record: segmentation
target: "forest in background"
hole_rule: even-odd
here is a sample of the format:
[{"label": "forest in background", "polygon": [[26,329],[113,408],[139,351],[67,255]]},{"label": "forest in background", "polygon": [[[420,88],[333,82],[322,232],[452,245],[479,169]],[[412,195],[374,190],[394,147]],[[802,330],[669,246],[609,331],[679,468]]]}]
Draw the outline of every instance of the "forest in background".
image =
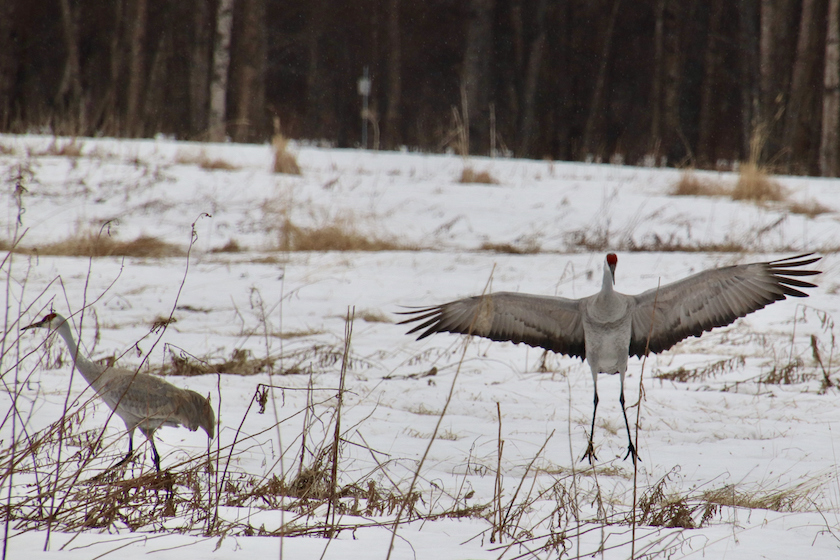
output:
[{"label": "forest in background", "polygon": [[[359,147],[364,118],[368,149],[454,150],[460,153],[708,168],[731,166],[736,161],[753,161],[781,173],[840,175],[838,134],[840,107],[840,0],[357,0],[348,3],[323,0],[51,0],[43,2],[4,0],[0,5],[0,131],[145,138],[160,134],[191,140],[264,142],[278,129],[287,137],[343,147]],[[357,81],[368,67],[371,85],[368,109],[364,114]]]}]

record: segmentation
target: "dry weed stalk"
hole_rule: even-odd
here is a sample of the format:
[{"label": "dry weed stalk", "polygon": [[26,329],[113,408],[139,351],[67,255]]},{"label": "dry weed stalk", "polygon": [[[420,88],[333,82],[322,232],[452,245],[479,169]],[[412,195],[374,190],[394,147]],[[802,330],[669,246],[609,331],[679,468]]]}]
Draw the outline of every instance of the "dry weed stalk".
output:
[{"label": "dry weed stalk", "polygon": [[272,138],[273,162],[273,172],[294,175],[301,175],[301,170],[294,155],[288,151],[288,140],[282,133],[280,127],[280,121],[279,117],[275,117],[273,122],[274,130],[274,134]]}]

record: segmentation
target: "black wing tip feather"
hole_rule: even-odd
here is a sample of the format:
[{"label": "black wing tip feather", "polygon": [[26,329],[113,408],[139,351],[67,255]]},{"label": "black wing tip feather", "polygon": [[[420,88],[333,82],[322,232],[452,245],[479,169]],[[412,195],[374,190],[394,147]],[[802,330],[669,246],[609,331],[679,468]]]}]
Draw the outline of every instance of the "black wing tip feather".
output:
[{"label": "black wing tip feather", "polygon": [[795,288],[817,288],[816,284],[790,277],[814,276],[823,273],[819,270],[803,270],[798,267],[808,266],[821,260],[822,256],[813,256],[817,253],[812,252],[798,255],[765,263],[768,271],[778,283],[783,292],[782,300],[784,296],[799,297],[808,297],[808,294]]}]

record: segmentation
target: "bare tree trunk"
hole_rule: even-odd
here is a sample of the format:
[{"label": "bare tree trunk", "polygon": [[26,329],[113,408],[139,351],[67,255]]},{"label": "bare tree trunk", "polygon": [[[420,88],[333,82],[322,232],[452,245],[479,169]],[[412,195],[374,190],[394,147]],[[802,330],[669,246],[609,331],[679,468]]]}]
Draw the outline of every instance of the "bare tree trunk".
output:
[{"label": "bare tree trunk", "polygon": [[210,4],[208,0],[194,0],[193,27],[193,37],[190,55],[189,83],[190,105],[190,129],[192,134],[199,135],[206,132],[208,124],[210,70],[210,60],[213,42],[213,30]]},{"label": "bare tree trunk", "polygon": [[759,49],[759,65],[760,95],[762,114],[760,120],[767,120],[768,110],[772,101],[773,77],[773,56],[775,9],[776,0],[760,0],[760,26]]},{"label": "bare tree trunk", "polygon": [[216,142],[224,141],[226,137],[226,109],[228,78],[230,59],[230,50],[232,30],[234,0],[219,0],[217,15],[217,21],[213,57],[213,70],[210,85],[210,109],[208,121],[208,135],[210,140]]},{"label": "bare tree trunk", "polygon": [[758,53],[757,26],[754,0],[738,0],[739,18],[739,46],[741,78],[741,126],[742,158],[756,157],[761,154],[751,154],[753,135],[760,123],[757,68],[758,64]]},{"label": "bare tree trunk", "polygon": [[126,121],[127,135],[138,136],[143,134],[143,124],[141,119],[142,95],[145,82],[145,43],[147,12],[147,0],[135,0],[134,22],[130,45],[130,62]]},{"label": "bare tree trunk", "polygon": [[815,8],[815,0],[803,0],[799,28],[796,53],[791,81],[789,100],[787,106],[784,130],[784,145],[787,156],[787,172],[792,171],[791,167],[795,158],[798,154],[798,131],[800,127],[800,120],[801,110],[807,96],[808,81],[812,71],[813,63],[813,58],[810,47],[810,40],[814,24]]},{"label": "bare tree trunk", "polygon": [[19,60],[16,43],[14,39],[13,20],[15,4],[10,1],[1,1],[0,6],[0,130],[8,131],[12,121],[11,111],[12,107],[12,93]]},{"label": "bare tree trunk", "polygon": [[650,140],[649,153],[653,154],[654,159],[658,164],[661,148],[661,108],[662,86],[664,70],[663,56],[664,48],[664,16],[666,0],[657,0],[655,11],[654,46],[653,75],[650,104],[651,118]]},{"label": "bare tree trunk", "polygon": [[469,152],[479,152],[489,149],[489,98],[491,61],[493,53],[493,13],[496,0],[470,0],[470,15],[467,30],[467,38],[461,79],[467,113],[464,118],[469,128]]},{"label": "bare tree trunk", "polygon": [[72,134],[84,134],[86,126],[85,103],[81,79],[81,68],[78,41],[78,34],[75,16],[68,0],[60,0],[65,45],[67,56],[63,78],[56,95],[57,104],[65,108],[71,120]]},{"label": "bare tree trunk", "polygon": [[673,160],[693,157],[688,143],[684,141],[680,119],[680,99],[682,58],[681,53],[679,17],[676,10],[681,9],[686,11],[687,21],[693,21],[693,2],[666,0],[664,15],[664,70],[665,80],[663,84],[663,113],[665,129],[662,134],[664,153]]},{"label": "bare tree trunk", "polygon": [[524,87],[521,103],[521,109],[522,117],[520,121],[519,135],[519,147],[518,151],[521,156],[528,155],[533,144],[535,113],[535,102],[543,52],[545,48],[546,38],[545,20],[547,8],[547,0],[539,0],[536,8],[535,19],[532,26],[535,34],[530,46],[527,65],[525,74]]},{"label": "bare tree trunk", "polygon": [[107,87],[100,111],[95,120],[96,124],[105,135],[121,135],[119,111],[117,107],[118,97],[118,87],[123,56],[123,12],[124,4],[123,0],[113,0],[114,12],[113,26],[110,39],[109,78]]},{"label": "bare tree trunk", "polygon": [[384,126],[385,145],[390,148],[395,148],[402,142],[399,130],[401,95],[401,63],[400,0],[389,0],[388,27],[388,46],[389,50],[387,61],[387,105]]},{"label": "bare tree trunk", "polygon": [[714,150],[715,113],[713,109],[718,71],[721,66],[720,51],[717,38],[719,34],[723,9],[723,0],[712,0],[704,62],[704,74],[701,89],[698,140],[697,146],[698,160],[701,165],[712,163],[712,158],[716,157]]},{"label": "bare tree trunk", "polygon": [[838,128],[840,112],[840,20],[840,0],[829,0],[825,56],[824,85],[822,120],[822,129],[820,149],[820,172],[823,177],[834,177],[838,175]]},{"label": "bare tree trunk", "polygon": [[148,74],[146,93],[143,99],[142,121],[145,129],[152,133],[164,132],[167,124],[164,108],[166,102],[165,98],[167,69],[172,43],[169,31],[165,30],[160,36],[152,56]]},{"label": "bare tree trunk", "polygon": [[242,18],[241,24],[237,24],[238,35],[236,56],[238,62],[233,74],[235,81],[233,85],[236,92],[234,99],[236,103],[235,120],[233,131],[233,139],[238,142],[256,141],[266,138],[268,131],[265,110],[265,86],[264,82],[266,50],[265,39],[265,0],[240,0],[238,16]]},{"label": "bare tree trunk", "polygon": [[591,104],[584,131],[580,155],[580,159],[584,159],[591,151],[591,145],[595,127],[597,123],[597,117],[601,113],[603,93],[605,87],[607,67],[611,49],[611,44],[616,20],[621,0],[614,0],[613,6],[605,30],[600,62]]}]

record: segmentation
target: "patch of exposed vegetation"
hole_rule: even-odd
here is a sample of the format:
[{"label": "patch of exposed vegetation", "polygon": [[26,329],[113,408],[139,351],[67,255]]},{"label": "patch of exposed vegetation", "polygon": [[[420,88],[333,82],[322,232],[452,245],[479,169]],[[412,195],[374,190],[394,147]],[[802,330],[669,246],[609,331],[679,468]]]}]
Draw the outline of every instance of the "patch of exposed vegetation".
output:
[{"label": "patch of exposed vegetation", "polygon": [[671,187],[669,194],[673,196],[723,196],[728,194],[729,190],[726,186],[708,179],[701,179],[691,172],[686,170],[681,176],[679,181]]},{"label": "patch of exposed vegetation", "polygon": [[59,256],[94,257],[108,257],[119,256],[145,258],[161,258],[179,256],[184,254],[182,249],[154,237],[142,236],[130,241],[120,241],[106,235],[98,235],[87,232],[76,235],[64,240],[31,247],[16,247],[15,252],[23,254]]},{"label": "patch of exposed vegetation", "polygon": [[459,181],[461,183],[490,184],[498,184],[498,181],[487,171],[475,171],[471,166],[464,166]]},{"label": "patch of exposed vegetation", "polygon": [[175,159],[175,164],[186,165],[196,165],[203,169],[210,170],[223,170],[230,171],[239,169],[239,167],[221,158],[212,158],[207,155],[206,151],[202,149],[198,151],[191,151],[179,150]]},{"label": "patch of exposed vegetation", "polygon": [[296,158],[288,149],[288,140],[280,132],[276,132],[272,139],[273,161],[273,172],[278,173],[296,175],[301,175],[301,171]]}]

